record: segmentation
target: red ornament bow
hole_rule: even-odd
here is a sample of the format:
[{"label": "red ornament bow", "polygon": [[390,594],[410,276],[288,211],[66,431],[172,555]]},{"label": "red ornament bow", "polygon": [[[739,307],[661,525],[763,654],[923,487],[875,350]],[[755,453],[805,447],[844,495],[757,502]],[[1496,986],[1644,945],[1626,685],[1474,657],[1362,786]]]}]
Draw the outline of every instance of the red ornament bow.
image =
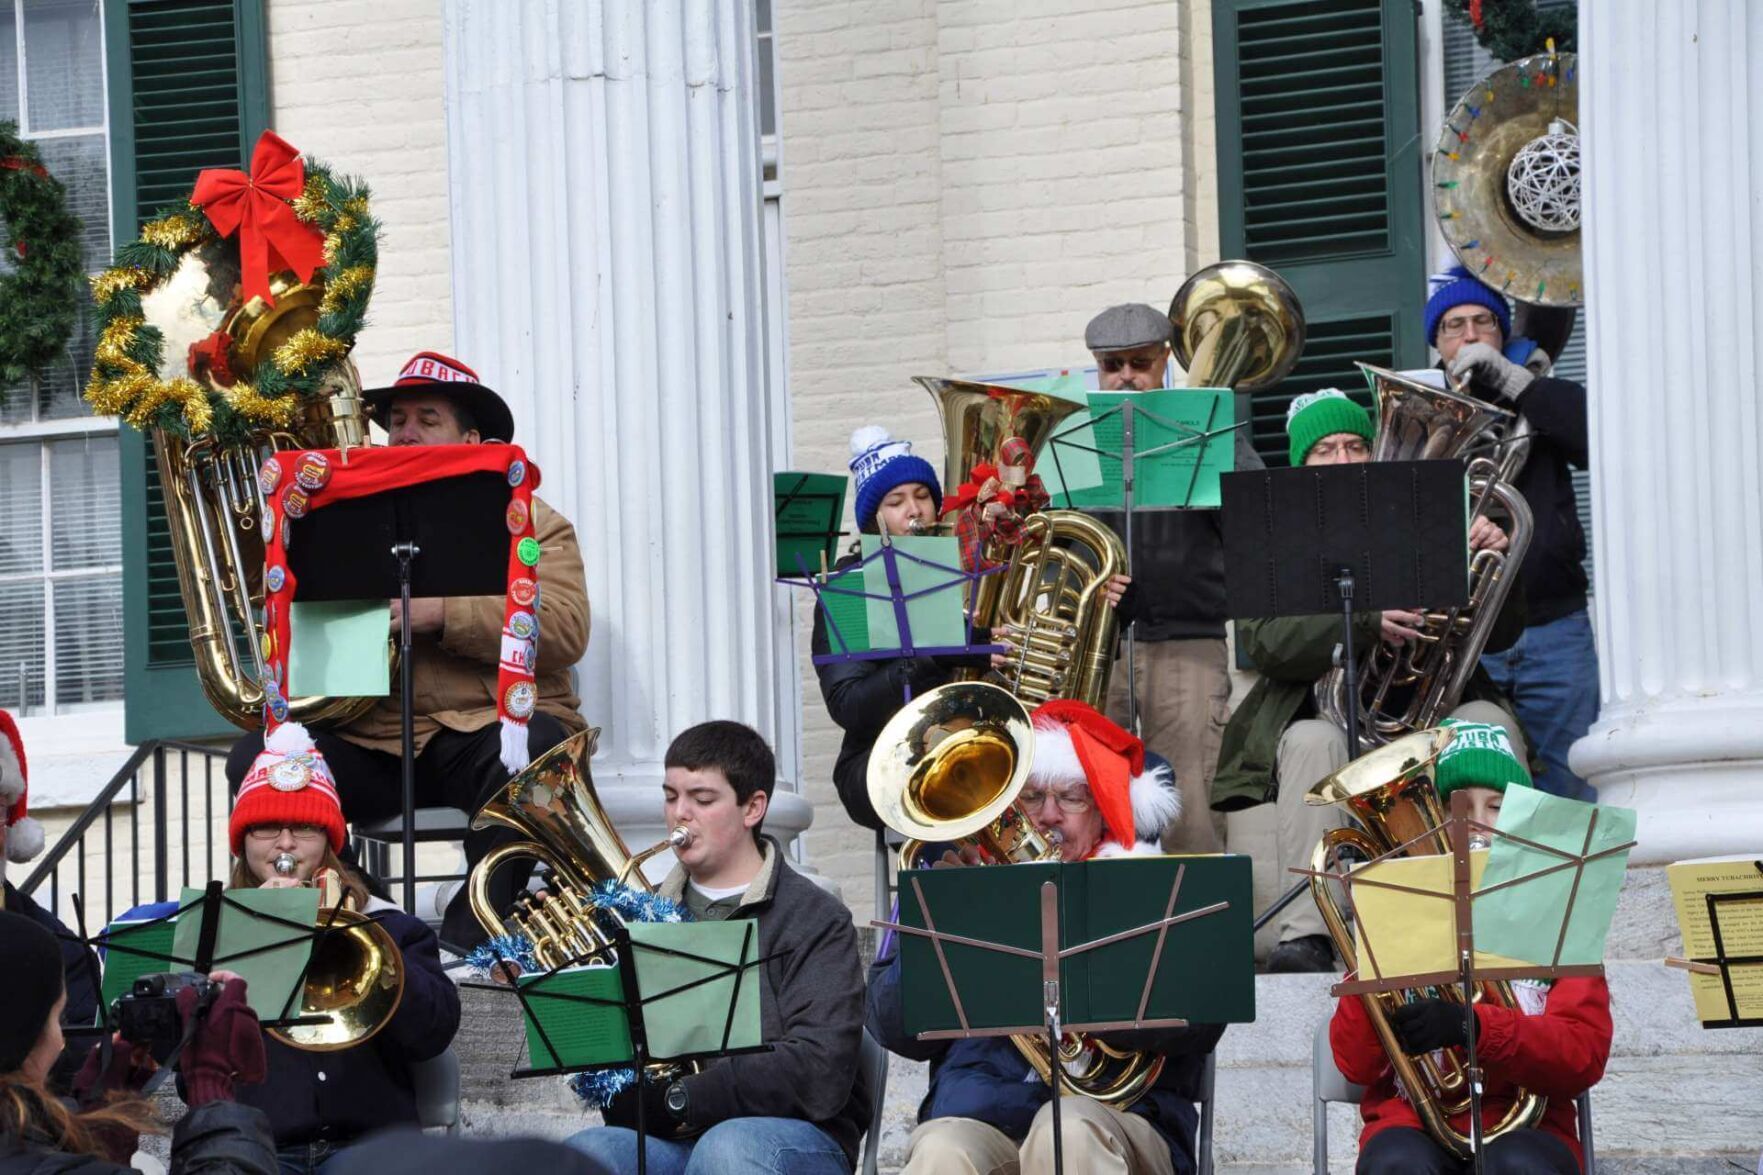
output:
[{"label": "red ornament bow", "polygon": [[272,131],[264,131],[254,149],[250,174],[235,170],[207,169],[199,174],[190,202],[200,208],[223,238],[238,231],[243,293],[247,299],[258,295],[272,305],[269,275],[289,268],[305,283],[324,260],[322,232],[298,219],[290,202],[304,190],[305,172],[298,151]]}]

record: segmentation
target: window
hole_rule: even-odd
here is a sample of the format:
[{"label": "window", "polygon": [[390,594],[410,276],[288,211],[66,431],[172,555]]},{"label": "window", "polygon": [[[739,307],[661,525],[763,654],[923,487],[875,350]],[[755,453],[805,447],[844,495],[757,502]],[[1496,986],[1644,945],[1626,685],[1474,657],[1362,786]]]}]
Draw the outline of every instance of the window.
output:
[{"label": "window", "polygon": [[[65,355],[29,383],[4,389],[0,412],[0,705],[32,718],[120,706],[123,695],[119,440],[114,419],[92,418],[81,397],[95,344],[90,303],[83,306]],[[107,264],[111,253],[103,26],[99,0],[0,0],[0,118],[17,122],[21,136],[37,144],[47,168],[66,186],[70,209],[84,222],[85,268],[93,273]]]}]

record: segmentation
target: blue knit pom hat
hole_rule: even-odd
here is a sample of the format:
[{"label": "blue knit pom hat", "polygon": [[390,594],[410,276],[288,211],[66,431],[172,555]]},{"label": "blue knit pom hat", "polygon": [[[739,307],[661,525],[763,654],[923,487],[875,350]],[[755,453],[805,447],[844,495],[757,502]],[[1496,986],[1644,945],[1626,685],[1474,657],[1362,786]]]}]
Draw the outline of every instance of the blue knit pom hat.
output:
[{"label": "blue knit pom hat", "polygon": [[900,486],[915,483],[923,484],[930,490],[936,510],[940,515],[943,499],[943,491],[934,469],[928,461],[911,453],[911,442],[894,439],[885,427],[872,425],[857,429],[851,436],[852,459],[849,466],[855,486],[854,511],[858,529],[866,534],[877,531],[876,514],[880,505],[889,493]]},{"label": "blue knit pom hat", "polygon": [[1470,274],[1465,268],[1459,265],[1429,279],[1431,291],[1425,307],[1424,324],[1428,343],[1436,346],[1439,322],[1450,309],[1463,305],[1478,305],[1489,309],[1497,318],[1503,339],[1511,338],[1511,311],[1506,299],[1496,291]]}]

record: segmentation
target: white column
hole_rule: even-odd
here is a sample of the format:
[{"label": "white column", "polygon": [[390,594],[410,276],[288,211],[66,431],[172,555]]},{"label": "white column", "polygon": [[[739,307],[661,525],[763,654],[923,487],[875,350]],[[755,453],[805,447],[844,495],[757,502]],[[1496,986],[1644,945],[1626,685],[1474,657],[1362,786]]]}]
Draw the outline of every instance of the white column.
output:
[{"label": "white column", "polygon": [[1759,418],[1763,280],[1763,120],[1763,6],[1747,0],[1587,0],[1580,7],[1592,461],[1598,634],[1603,707],[1599,723],[1572,751],[1572,766],[1598,788],[1602,800],[1640,809],[1638,863],[1659,863],[1696,855],[1756,851],[1763,843],[1763,439]]},{"label": "white column", "polygon": [[603,731],[593,773],[600,797],[632,848],[659,840],[661,760],[672,736],[693,723],[717,717],[747,722],[773,742],[785,779],[766,825],[786,843],[809,824],[812,810],[796,792],[797,720],[788,612],[772,583],[771,480],[777,389],[768,389],[753,22],[748,0],[445,0],[446,95],[456,350],[513,405],[518,437],[544,471],[540,494],[574,521],[584,554],[593,622],[588,654],[580,667],[583,715]]}]

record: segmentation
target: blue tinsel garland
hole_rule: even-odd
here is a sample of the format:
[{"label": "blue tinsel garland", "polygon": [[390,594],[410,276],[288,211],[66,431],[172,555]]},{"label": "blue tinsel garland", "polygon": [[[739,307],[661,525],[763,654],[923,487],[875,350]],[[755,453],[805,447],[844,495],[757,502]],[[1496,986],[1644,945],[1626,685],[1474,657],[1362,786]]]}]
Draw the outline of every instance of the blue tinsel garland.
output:
[{"label": "blue tinsel garland", "polygon": [[[615,914],[625,922],[659,922],[676,923],[690,920],[690,915],[682,904],[654,893],[610,880],[595,883],[591,891],[591,901],[598,908]],[[603,1110],[608,1107],[616,1095],[635,1083],[635,1073],[630,1067],[578,1073],[569,1078],[568,1086],[585,1105]]]},{"label": "blue tinsel garland", "polygon": [[519,965],[523,974],[532,974],[543,970],[537,963],[530,939],[523,935],[504,935],[494,937],[472,949],[466,957],[467,965],[473,969],[480,978],[487,978],[496,963],[511,960]]}]

